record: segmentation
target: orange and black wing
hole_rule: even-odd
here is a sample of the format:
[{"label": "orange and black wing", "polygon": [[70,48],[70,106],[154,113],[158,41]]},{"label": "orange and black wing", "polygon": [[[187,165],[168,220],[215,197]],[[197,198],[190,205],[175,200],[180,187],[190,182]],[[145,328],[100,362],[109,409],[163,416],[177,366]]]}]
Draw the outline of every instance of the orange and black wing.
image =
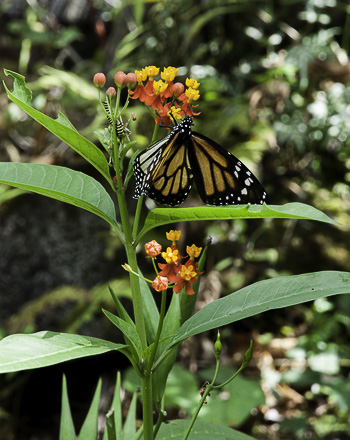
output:
[{"label": "orange and black wing", "polygon": [[215,205],[244,204],[248,203],[255,204],[261,204],[268,201],[266,192],[258,180],[248,168],[237,158],[214,141],[196,132],[192,132],[190,139],[191,144],[188,149],[189,160],[199,194],[204,204]]},{"label": "orange and black wing", "polygon": [[187,143],[186,138],[178,133],[172,132],[167,136],[154,144],[137,156],[134,163],[134,173],[136,180],[135,198],[139,198],[142,194],[146,194],[159,203],[173,206],[182,203],[187,196],[192,185],[193,176],[189,164]]}]

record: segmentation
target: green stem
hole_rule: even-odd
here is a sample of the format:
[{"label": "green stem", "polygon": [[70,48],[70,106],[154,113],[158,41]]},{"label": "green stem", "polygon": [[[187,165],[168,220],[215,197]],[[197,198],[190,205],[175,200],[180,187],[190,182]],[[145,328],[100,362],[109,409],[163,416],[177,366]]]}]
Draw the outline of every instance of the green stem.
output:
[{"label": "green stem", "polygon": [[142,386],[141,393],[142,391],[143,417],[143,434],[144,432],[143,440],[153,440],[153,416],[152,393],[152,380],[150,375],[142,377]]},{"label": "green stem", "polygon": [[198,405],[196,410],[191,419],[191,421],[182,439],[183,440],[187,440],[195,422],[202,407],[208,395],[212,389],[211,385],[207,385],[200,401]]},{"label": "green stem", "polygon": [[[117,187],[116,191],[122,227],[125,239],[125,248],[127,256],[127,260],[129,265],[134,272],[138,272],[138,268],[136,254],[136,250],[133,244],[132,228],[131,227],[124,190],[122,183],[122,178],[120,170],[120,160],[118,148],[118,144],[115,130],[112,131],[113,139],[113,156],[116,175]],[[130,283],[134,313],[135,325],[140,338],[143,350],[147,350],[147,343],[145,323],[143,313],[143,307],[139,279],[135,274],[130,273]],[[144,440],[153,440],[153,419],[152,396],[152,379],[150,374],[142,376],[143,421]],[[146,364],[145,369],[148,369]]]},{"label": "green stem", "polygon": [[143,201],[144,196],[140,196],[138,200],[134,219],[132,235],[134,235],[133,236],[134,241],[136,237],[138,232],[141,212]]},{"label": "green stem", "polygon": [[149,372],[151,372],[152,366],[156,353],[158,347],[162,329],[164,320],[166,304],[167,290],[163,291],[162,290],[162,295],[161,306],[160,310],[158,326],[152,351],[149,362]]},{"label": "green stem", "polygon": [[153,433],[154,438],[156,438],[156,436],[163,421],[165,416],[166,416],[166,412],[164,410],[164,397],[163,395],[161,402],[160,409],[159,407],[159,403],[157,406],[158,414],[158,418],[156,424],[154,428]]}]

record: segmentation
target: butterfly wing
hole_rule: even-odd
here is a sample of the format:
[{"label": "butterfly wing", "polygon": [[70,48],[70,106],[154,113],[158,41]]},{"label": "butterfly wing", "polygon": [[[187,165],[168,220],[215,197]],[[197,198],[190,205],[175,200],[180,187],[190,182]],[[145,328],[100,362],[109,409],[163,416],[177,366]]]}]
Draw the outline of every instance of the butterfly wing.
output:
[{"label": "butterfly wing", "polygon": [[134,163],[134,171],[136,182],[135,199],[145,194],[159,203],[173,206],[182,203],[187,196],[192,185],[193,176],[189,166],[188,151],[188,139],[178,133],[170,133],[168,136],[157,142],[137,156]]},{"label": "butterfly wing", "polygon": [[246,204],[246,203],[257,204],[261,204],[268,201],[266,192],[258,180],[248,168],[237,158],[214,141],[196,132],[192,132],[190,140],[191,144],[189,150],[189,161],[193,172],[199,195],[204,203],[211,205]]}]

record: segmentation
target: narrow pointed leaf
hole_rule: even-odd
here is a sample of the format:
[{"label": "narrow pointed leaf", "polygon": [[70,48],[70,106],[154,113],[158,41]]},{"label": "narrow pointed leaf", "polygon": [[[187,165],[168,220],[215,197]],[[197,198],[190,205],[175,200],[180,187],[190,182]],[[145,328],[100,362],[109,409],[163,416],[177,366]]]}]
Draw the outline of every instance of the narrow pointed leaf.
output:
[{"label": "narrow pointed leaf", "polygon": [[126,347],[125,345],[117,344],[97,338],[64,333],[59,333],[47,331],[43,331],[32,334],[16,334],[6,337],[0,341],[0,373],[4,373],[24,370],[43,367],[56,364],[70,360],[105,353],[114,350],[120,350]]},{"label": "narrow pointed leaf", "polygon": [[[141,295],[143,306],[143,313],[145,320],[147,339],[150,344],[154,342],[158,325],[159,319],[159,312],[152,293],[147,282],[140,278],[139,281],[140,283]],[[140,275],[142,276],[140,269],[139,271]]]},{"label": "narrow pointed leaf", "polygon": [[121,375],[119,370],[117,376],[116,384],[114,392],[113,400],[109,411],[106,416],[106,429],[104,433],[103,440],[112,440],[121,439],[122,431],[122,406],[120,394],[121,388]]},{"label": "narrow pointed leaf", "polygon": [[332,224],[336,224],[336,222],[322,212],[309,205],[298,203],[289,203],[281,206],[277,205],[243,205],[221,206],[208,206],[188,208],[157,208],[149,212],[146,218],[144,226],[137,239],[137,243],[145,233],[159,226],[182,221],[217,220],[263,218],[279,218],[315,220]]},{"label": "narrow pointed leaf", "polygon": [[130,341],[140,359],[142,352],[142,344],[139,336],[136,330],[136,327],[134,323],[127,322],[111,313],[106,310],[102,309],[103,312],[106,316],[116,327],[120,329],[126,338]]},{"label": "narrow pointed leaf", "polygon": [[133,396],[123,428],[123,439],[127,440],[128,439],[132,439],[134,436],[136,432],[136,407],[137,399],[137,395],[136,391],[133,395]]},{"label": "narrow pointed leaf", "polygon": [[102,381],[99,379],[93,399],[88,413],[78,436],[78,440],[96,440],[98,437],[98,417],[99,403],[101,392]]},{"label": "narrow pointed leaf", "polygon": [[269,310],[281,308],[314,300],[323,297],[337,294],[350,293],[350,272],[325,271],[295,276],[280,277],[255,283],[209,304],[194,315],[183,324],[169,345],[168,349],[193,335],[231,323]]},{"label": "narrow pointed leaf", "polygon": [[77,130],[69,126],[65,117],[65,121],[62,125],[63,117],[61,116],[56,120],[51,118],[30,106],[31,92],[26,86],[24,77],[16,73],[5,69],[5,75],[14,77],[14,89],[12,94],[8,89],[4,83],[4,86],[8,97],[24,111],[35,120],[72,148],[96,168],[106,179],[113,189],[114,185],[109,173],[109,166],[107,160],[102,152],[91,142],[79,134]]},{"label": "narrow pointed leaf", "polygon": [[115,207],[111,198],[101,184],[91,177],[80,172],[63,167],[51,165],[22,163],[4,162],[0,164],[0,182],[19,188],[27,190],[71,204],[91,212],[99,216],[109,223],[121,239],[119,228],[116,221]]},{"label": "narrow pointed leaf", "polygon": [[74,425],[71,413],[68,395],[67,384],[65,375],[63,375],[62,388],[62,397],[61,410],[60,429],[59,440],[76,440],[76,437]]},{"label": "narrow pointed leaf", "polygon": [[114,416],[114,411],[112,410],[107,413],[106,418],[106,429],[104,435],[103,440],[116,440],[120,438],[121,440],[121,434],[120,437],[116,437],[116,428]]}]

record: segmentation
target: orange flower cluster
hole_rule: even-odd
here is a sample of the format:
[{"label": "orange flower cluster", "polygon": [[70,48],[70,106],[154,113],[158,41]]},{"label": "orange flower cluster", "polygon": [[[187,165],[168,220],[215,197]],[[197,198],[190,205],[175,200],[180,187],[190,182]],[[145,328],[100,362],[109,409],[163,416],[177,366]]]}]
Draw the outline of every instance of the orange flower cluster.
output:
[{"label": "orange flower cluster", "polygon": [[[130,92],[131,99],[138,99],[146,105],[151,107],[157,111],[158,115],[155,121],[158,124],[162,123],[167,126],[171,126],[172,122],[171,117],[177,119],[186,116],[192,116],[200,114],[193,112],[193,101],[197,101],[200,97],[198,89],[200,84],[196,80],[187,78],[186,81],[187,90],[181,82],[174,82],[175,78],[178,73],[179,69],[171,66],[164,68],[160,75],[161,79],[157,81],[153,78],[158,75],[160,69],[154,66],[148,66],[140,70],[136,70],[135,73],[137,80],[137,86],[135,90]],[[175,113],[171,108],[176,109]]]},{"label": "orange flower cluster", "polygon": [[161,252],[161,246],[154,240],[145,244],[146,253],[153,258],[157,257],[160,253],[166,263],[158,263],[158,265],[161,270],[153,281],[152,286],[156,291],[160,291],[167,290],[169,283],[175,283],[172,287],[174,292],[178,294],[183,288],[187,294],[191,295],[195,293],[191,285],[198,279],[198,274],[203,273],[197,271],[198,263],[195,262],[195,258],[198,258],[202,249],[194,245],[187,247],[186,251],[189,258],[185,264],[181,263],[182,258],[179,252],[176,242],[181,239],[181,231],[177,231],[171,230],[170,232],[166,233],[167,239],[173,243],[168,247],[165,252]]}]

